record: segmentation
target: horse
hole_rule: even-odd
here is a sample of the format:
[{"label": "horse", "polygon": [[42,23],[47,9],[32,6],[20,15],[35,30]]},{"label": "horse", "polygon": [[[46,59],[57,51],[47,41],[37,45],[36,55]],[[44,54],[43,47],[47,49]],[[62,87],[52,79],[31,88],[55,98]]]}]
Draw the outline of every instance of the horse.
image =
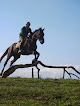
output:
[{"label": "horse", "polygon": [[20,54],[19,52],[18,54],[19,48],[16,47],[16,46],[20,41],[18,43],[14,43],[9,47],[7,49],[2,56],[1,55],[0,62],[1,62],[3,58],[7,55],[7,58],[5,62],[2,70],[0,74],[1,77],[3,74],[4,69],[7,63],[12,56],[15,58],[10,62],[10,66],[12,66],[12,65],[16,60],[20,58],[21,55],[29,55],[33,54],[35,57],[32,61],[32,63],[36,62],[38,59],[40,55],[39,51],[38,53],[37,50],[37,44],[36,43],[38,39],[42,45],[44,42],[44,29],[40,28],[36,30],[31,34],[33,35],[29,35],[31,36],[25,38],[25,41],[23,45],[23,50]]}]

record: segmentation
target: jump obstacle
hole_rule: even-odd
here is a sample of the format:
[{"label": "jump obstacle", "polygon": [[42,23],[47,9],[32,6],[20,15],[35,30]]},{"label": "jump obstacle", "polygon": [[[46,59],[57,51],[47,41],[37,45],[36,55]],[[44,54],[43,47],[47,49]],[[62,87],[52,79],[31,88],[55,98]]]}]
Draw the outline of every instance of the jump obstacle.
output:
[{"label": "jump obstacle", "polygon": [[33,70],[34,72],[33,67],[36,67],[38,71],[38,78],[40,78],[39,75],[40,69],[38,68],[38,64],[42,65],[43,67],[50,68],[60,68],[61,69],[62,67],[63,71],[63,79],[65,75],[65,71],[70,77],[71,79],[71,75],[73,75],[77,77],[79,80],[80,78],[80,77],[72,73],[70,73],[65,69],[69,68],[68,69],[70,68],[73,69],[76,73],[80,75],[80,72],[76,70],[73,66],[51,66],[43,64],[41,61],[36,61],[35,63],[31,64],[24,64],[14,65],[7,69],[3,74],[2,78],[6,78],[7,77],[15,71],[16,69],[21,68],[25,68],[32,67],[32,78],[34,78],[34,75]]}]

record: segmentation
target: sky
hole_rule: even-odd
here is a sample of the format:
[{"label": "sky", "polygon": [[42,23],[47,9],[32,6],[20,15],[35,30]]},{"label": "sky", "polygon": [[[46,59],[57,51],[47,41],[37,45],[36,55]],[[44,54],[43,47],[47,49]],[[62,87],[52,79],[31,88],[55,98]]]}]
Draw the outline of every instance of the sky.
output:
[{"label": "sky", "polygon": [[[31,26],[30,26],[32,30],[33,31],[41,27],[44,28],[45,28],[44,33],[45,42],[42,46],[38,40],[37,45],[38,46],[37,50],[40,54],[39,60],[41,60],[44,64],[51,65],[72,65],[80,68],[80,0],[45,0],[47,1],[39,0],[0,0],[0,57],[8,47],[15,42],[17,42],[19,39],[19,34],[21,30],[22,27],[25,26],[28,21],[31,23]],[[23,63],[26,64],[31,63],[31,62],[34,57],[35,56],[32,55],[28,56],[21,56],[21,58],[15,62],[15,64],[19,64]],[[5,62],[5,59],[4,60]]]}]

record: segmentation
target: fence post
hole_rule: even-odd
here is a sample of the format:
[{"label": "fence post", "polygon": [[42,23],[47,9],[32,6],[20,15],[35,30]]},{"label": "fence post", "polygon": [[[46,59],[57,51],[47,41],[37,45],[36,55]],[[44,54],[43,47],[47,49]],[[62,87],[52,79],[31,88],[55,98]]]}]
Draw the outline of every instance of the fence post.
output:
[{"label": "fence post", "polygon": [[38,69],[38,78],[40,78],[39,73],[40,69]]},{"label": "fence post", "polygon": [[64,67],[63,76],[63,80],[64,78],[65,73],[65,69]]},{"label": "fence post", "polygon": [[34,78],[33,67],[32,69],[32,78]]}]

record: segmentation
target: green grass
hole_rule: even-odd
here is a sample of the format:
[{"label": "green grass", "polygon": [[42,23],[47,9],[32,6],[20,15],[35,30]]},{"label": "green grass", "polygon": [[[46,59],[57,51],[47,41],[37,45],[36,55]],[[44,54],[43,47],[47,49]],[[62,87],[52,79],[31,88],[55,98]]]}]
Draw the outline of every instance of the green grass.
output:
[{"label": "green grass", "polygon": [[4,78],[6,79],[0,78],[0,106],[80,106],[80,80],[76,80],[72,79],[73,80],[68,79],[64,80],[65,79],[35,79],[19,78]]}]

